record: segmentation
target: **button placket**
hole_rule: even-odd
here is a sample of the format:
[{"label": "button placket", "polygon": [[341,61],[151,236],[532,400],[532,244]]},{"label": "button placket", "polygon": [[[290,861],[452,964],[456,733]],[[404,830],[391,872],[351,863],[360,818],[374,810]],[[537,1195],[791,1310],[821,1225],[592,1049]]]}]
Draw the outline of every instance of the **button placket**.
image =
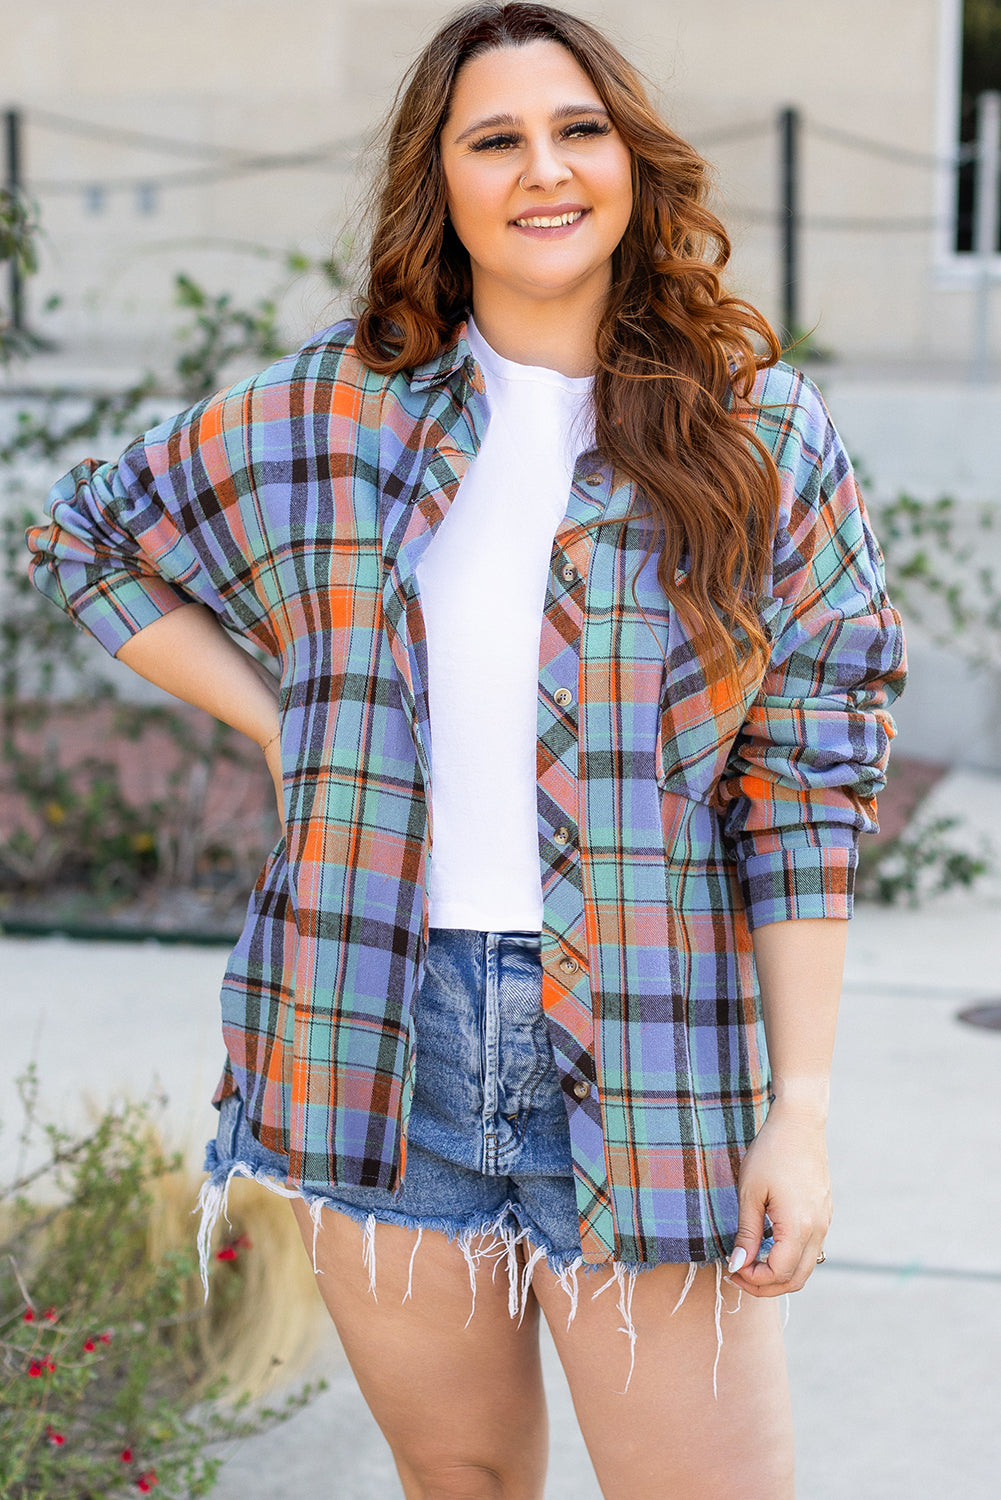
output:
[{"label": "button placket", "polygon": [[[579,776],[580,657],[587,585],[595,539],[591,524],[603,494],[587,490],[583,477],[592,470],[594,460],[583,459],[575,469],[567,519],[554,537],[540,654],[540,846],[544,876],[544,925],[550,932],[544,963],[548,1013],[567,1036],[556,1051],[561,1087],[571,1119],[575,1161],[592,1148],[595,1092],[585,1081],[585,1097],[574,1095],[574,1086],[592,1074],[590,1059],[594,1048],[594,1022],[590,1003],[586,929],[582,887]],[[575,1138],[581,1127],[587,1130],[586,1145]]]}]

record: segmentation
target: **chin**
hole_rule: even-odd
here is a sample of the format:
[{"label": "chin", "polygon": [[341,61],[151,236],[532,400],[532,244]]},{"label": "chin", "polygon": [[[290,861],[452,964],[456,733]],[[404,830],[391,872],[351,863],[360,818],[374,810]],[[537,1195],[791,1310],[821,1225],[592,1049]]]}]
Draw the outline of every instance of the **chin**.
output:
[{"label": "chin", "polygon": [[587,265],[580,266],[553,268],[526,268],[523,276],[518,279],[524,289],[550,295],[570,292],[578,288],[601,271],[601,266]]}]

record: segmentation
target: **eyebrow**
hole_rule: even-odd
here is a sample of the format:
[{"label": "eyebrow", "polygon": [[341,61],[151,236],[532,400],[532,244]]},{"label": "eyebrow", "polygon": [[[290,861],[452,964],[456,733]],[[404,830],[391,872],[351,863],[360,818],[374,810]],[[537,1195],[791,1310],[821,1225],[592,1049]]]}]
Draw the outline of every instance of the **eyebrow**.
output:
[{"label": "eyebrow", "polygon": [[[483,129],[503,127],[516,128],[523,123],[520,118],[509,113],[501,113],[478,120],[455,138],[455,144],[459,144],[473,134]],[[609,114],[602,106],[591,103],[583,104],[565,104],[557,106],[554,110],[551,117],[554,122],[586,114],[599,115],[607,119]]]}]

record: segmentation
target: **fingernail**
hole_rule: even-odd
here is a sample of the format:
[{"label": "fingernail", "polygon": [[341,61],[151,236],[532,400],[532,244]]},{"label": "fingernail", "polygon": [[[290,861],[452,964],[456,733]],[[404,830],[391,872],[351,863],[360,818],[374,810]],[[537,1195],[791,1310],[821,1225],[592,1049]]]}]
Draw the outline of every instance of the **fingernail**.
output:
[{"label": "fingernail", "polygon": [[747,1259],[747,1251],[742,1247],[738,1247],[733,1251],[728,1264],[728,1269],[731,1274],[741,1270]]}]

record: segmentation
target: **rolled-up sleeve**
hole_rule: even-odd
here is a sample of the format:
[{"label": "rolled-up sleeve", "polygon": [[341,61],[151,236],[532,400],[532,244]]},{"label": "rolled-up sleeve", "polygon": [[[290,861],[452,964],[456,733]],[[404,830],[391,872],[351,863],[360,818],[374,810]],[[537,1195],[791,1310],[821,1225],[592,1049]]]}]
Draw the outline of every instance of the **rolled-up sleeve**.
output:
[{"label": "rolled-up sleeve", "polygon": [[236,386],[151,430],[132,444],[115,464],[87,460],[77,465],[54,486],[49,497],[50,524],[33,527],[27,532],[31,578],[36,587],[114,655],[134,634],[181,605],[200,602],[214,611],[224,624],[274,654],[275,646],[270,625],[254,586],[255,569],[264,541],[254,526],[253,476],[247,461],[243,424],[247,391]]},{"label": "rolled-up sleeve", "polygon": [[876,796],[884,784],[894,724],[888,707],[905,686],[905,648],[900,618],[886,596],[883,563],[847,455],[818,394],[805,381],[799,393],[799,416],[784,437],[783,502],[775,539],[772,596],[776,603],[769,665],[718,787],[725,835],[732,845],[750,927],[796,918],[851,916],[858,834],[877,831]]}]

